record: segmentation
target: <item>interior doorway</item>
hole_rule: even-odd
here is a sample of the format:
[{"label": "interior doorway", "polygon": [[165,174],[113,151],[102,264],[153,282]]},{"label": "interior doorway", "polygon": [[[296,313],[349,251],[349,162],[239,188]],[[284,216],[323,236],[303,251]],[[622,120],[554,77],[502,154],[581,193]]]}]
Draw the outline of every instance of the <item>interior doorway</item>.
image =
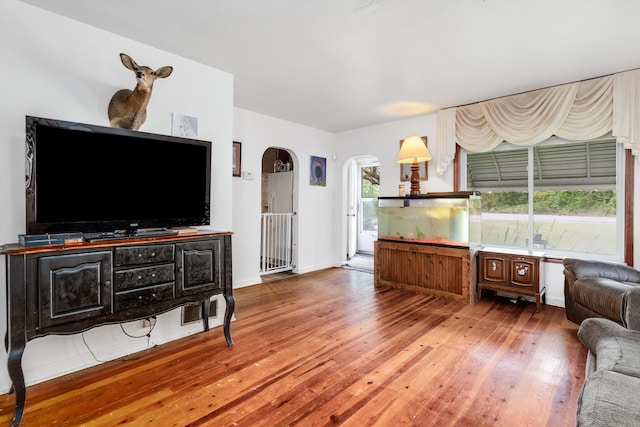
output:
[{"label": "interior doorway", "polygon": [[260,274],[262,275],[292,271],[295,267],[295,223],[294,194],[296,169],[294,156],[286,149],[270,147],[263,154],[261,180],[261,228],[260,251]]},{"label": "interior doorway", "polygon": [[380,165],[376,163],[374,164],[360,164],[358,170],[358,226],[357,253],[369,254],[373,254],[373,242],[377,240],[378,226],[378,197],[380,194]]},{"label": "interior doorway", "polygon": [[349,162],[347,176],[347,260],[351,259],[358,254],[367,255],[373,255],[373,243],[377,238],[378,225],[377,206],[380,193],[380,165],[378,159],[372,156],[361,156],[353,159]]}]

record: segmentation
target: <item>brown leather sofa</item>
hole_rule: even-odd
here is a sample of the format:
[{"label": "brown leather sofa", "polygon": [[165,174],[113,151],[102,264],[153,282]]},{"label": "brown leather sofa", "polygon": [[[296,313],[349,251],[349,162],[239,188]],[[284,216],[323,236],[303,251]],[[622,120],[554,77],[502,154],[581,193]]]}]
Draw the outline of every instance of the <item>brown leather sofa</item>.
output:
[{"label": "brown leather sofa", "polygon": [[640,330],[640,271],[626,265],[604,261],[568,258],[563,261],[565,278],[564,287],[566,316],[571,321],[580,325],[586,318],[607,318],[630,329]]}]

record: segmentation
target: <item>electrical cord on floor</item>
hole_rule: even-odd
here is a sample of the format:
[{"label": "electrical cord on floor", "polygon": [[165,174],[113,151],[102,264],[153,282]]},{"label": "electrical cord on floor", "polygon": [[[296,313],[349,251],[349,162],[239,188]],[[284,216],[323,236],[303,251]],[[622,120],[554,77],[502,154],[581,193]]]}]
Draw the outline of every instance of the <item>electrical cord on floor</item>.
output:
[{"label": "electrical cord on floor", "polygon": [[[158,320],[154,316],[154,320],[150,322],[149,329],[146,334],[137,336],[129,333],[125,330],[122,323],[119,324],[122,331],[125,335],[131,338],[142,338],[147,337],[147,348],[151,347],[150,346],[150,341],[151,333],[154,329]],[[85,337],[84,332],[81,333],[81,334],[84,345],[92,356],[97,362],[102,363],[109,361],[107,360],[102,360],[97,357],[88,344]]]}]

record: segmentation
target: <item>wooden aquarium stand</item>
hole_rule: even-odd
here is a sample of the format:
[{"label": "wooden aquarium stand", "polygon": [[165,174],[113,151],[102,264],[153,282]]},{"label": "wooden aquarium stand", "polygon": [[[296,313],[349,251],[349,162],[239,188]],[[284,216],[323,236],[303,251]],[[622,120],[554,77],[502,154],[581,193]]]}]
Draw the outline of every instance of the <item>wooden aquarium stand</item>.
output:
[{"label": "wooden aquarium stand", "polygon": [[388,286],[436,296],[468,304],[475,302],[475,264],[473,250],[469,248],[407,243],[379,240],[374,243],[374,285],[379,286]]}]

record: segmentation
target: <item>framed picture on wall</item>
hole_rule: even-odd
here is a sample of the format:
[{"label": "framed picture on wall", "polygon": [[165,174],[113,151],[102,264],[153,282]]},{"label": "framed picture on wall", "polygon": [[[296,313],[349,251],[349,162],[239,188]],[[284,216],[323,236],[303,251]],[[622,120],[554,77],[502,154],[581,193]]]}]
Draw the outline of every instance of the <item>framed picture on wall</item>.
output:
[{"label": "framed picture on wall", "polygon": [[[405,164],[400,164],[400,181],[410,181],[411,177],[411,164]],[[420,180],[428,180],[428,161],[418,163]],[[426,147],[427,145],[427,139],[426,135],[421,137]],[[400,141],[400,147],[402,144],[403,140]]]},{"label": "framed picture on wall", "polygon": [[235,142],[234,140],[233,145],[232,161],[233,175],[235,177],[241,177],[241,142]]},{"label": "framed picture on wall", "polygon": [[184,137],[193,138],[197,137],[198,133],[198,118],[175,113],[173,113],[172,120],[172,135]]},{"label": "framed picture on wall", "polygon": [[326,158],[321,157],[311,156],[310,161],[310,185],[321,186],[326,186]]}]

